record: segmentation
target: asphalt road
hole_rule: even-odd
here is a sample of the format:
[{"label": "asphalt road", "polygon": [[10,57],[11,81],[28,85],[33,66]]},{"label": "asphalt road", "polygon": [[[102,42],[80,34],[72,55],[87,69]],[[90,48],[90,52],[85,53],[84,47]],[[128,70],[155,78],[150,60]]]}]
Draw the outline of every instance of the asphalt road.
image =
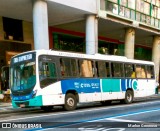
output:
[{"label": "asphalt road", "polygon": [[[64,131],[64,130],[71,131],[125,131],[142,130],[147,131],[160,130],[160,102],[158,97],[154,99],[149,99],[139,100],[131,104],[121,104],[118,102],[114,102],[110,105],[104,106],[98,103],[93,103],[89,104],[79,105],[78,109],[74,111],[65,111],[60,107],[56,107],[50,112],[45,112],[39,109],[29,109],[25,110],[21,109],[15,110],[13,112],[9,111],[4,112],[0,114],[0,118],[1,126],[3,126],[3,130],[27,130],[25,131],[34,130],[47,130],[51,131],[52,130],[59,131],[57,130]],[[8,129],[7,126],[10,126],[15,129]],[[35,127],[37,128],[28,129],[28,127]]]}]

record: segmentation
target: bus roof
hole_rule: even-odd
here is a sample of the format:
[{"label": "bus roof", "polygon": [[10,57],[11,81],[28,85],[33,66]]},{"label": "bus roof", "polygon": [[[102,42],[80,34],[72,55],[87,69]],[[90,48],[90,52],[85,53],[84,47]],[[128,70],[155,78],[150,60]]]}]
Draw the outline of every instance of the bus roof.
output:
[{"label": "bus roof", "polygon": [[[93,59],[100,60],[112,61],[123,62],[136,63],[136,64],[140,63],[138,64],[149,64],[154,65],[154,62],[141,60],[129,59],[126,58],[128,57],[122,56],[109,55],[101,54],[94,54],[92,55],[80,53],[60,51],[52,50],[34,50],[32,51],[28,51],[27,53],[32,52],[36,52],[38,56],[39,55],[48,55],[63,56],[77,58]],[[22,55],[23,53],[22,53],[18,54],[18,55]],[[14,57],[18,56],[17,55],[15,56]],[[25,53],[27,52],[23,52]]]},{"label": "bus roof", "polygon": [[80,53],[60,51],[52,50],[37,50],[37,54],[39,52],[40,54],[44,54],[42,53],[50,55],[64,56],[68,57],[83,58],[89,59],[104,60],[113,61],[122,62],[122,61],[124,62],[144,64],[149,64],[154,65],[154,62],[141,60],[129,59],[126,58],[128,57],[122,56],[111,55],[99,54],[94,54],[92,55]]}]

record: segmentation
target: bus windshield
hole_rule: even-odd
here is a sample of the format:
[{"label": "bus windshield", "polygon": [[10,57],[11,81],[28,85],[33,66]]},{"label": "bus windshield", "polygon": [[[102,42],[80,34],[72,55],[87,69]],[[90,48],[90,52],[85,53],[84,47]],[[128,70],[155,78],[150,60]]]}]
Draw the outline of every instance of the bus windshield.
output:
[{"label": "bus windshield", "polygon": [[30,61],[28,62],[27,60],[27,62],[19,64],[13,65],[15,66],[11,67],[11,90],[14,91],[26,90],[34,87],[36,83],[36,79],[35,70],[36,69],[35,62],[30,62]]}]

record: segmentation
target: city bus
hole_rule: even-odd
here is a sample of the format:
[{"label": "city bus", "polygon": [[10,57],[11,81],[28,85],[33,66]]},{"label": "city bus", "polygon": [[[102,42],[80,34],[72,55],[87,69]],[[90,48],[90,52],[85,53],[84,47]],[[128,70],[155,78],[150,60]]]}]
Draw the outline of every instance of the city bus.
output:
[{"label": "city bus", "polygon": [[90,55],[70,52],[57,51],[51,50],[36,50],[22,53],[12,57],[10,65],[10,86],[11,92],[12,106],[15,108],[42,107],[40,108],[47,111],[51,110],[55,106],[63,106],[64,109],[70,111],[76,109],[78,104],[93,102],[100,102],[105,105],[118,100],[121,102],[128,104],[132,103],[135,98],[146,97],[155,94],[156,84],[154,65],[153,62],[138,60],[128,59],[123,56],[118,56],[99,54]]}]

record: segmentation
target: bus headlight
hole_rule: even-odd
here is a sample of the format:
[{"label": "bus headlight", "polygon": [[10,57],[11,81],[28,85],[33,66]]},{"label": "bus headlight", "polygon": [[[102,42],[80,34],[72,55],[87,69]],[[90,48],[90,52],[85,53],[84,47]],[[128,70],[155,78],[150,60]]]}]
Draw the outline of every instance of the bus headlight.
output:
[{"label": "bus headlight", "polygon": [[32,98],[36,96],[37,90],[34,90],[32,96]]}]

